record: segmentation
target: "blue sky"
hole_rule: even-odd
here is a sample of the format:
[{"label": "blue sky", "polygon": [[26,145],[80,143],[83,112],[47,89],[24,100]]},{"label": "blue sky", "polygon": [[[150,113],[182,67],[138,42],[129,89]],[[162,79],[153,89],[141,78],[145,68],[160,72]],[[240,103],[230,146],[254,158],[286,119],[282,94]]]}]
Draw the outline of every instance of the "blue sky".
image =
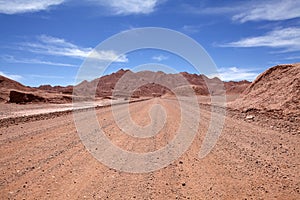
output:
[{"label": "blue sky", "polygon": [[[61,85],[73,84],[77,73],[84,60],[95,47],[101,42],[115,34],[136,28],[149,27],[162,27],[182,32],[195,40],[202,45],[217,65],[220,77],[224,80],[252,80],[260,73],[272,66],[282,63],[294,63],[300,61],[300,1],[296,0],[277,1],[279,0],[263,1],[256,0],[250,1],[190,0],[55,0],[0,0],[0,74],[18,81],[26,85],[37,86],[42,84]],[[100,55],[102,59],[114,61],[106,73],[112,72],[122,68],[130,69],[145,63],[157,63],[168,65],[178,71],[186,71],[192,73],[198,73],[193,67],[183,60],[168,52],[148,49],[130,53],[117,58],[117,52],[112,51],[104,52]]]}]

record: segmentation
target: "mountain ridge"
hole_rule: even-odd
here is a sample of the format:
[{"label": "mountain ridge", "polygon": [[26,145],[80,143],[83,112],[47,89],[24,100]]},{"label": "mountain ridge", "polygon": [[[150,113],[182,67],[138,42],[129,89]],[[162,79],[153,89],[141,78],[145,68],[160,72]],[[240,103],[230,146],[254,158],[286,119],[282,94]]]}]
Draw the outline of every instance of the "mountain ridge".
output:
[{"label": "mountain ridge", "polygon": [[[210,94],[217,95],[221,92],[216,88],[208,88],[208,85],[221,85],[226,93],[235,94],[239,94],[250,85],[251,82],[247,81],[234,81],[226,82],[222,81],[218,78],[213,78],[211,79],[202,74],[191,74],[187,72],[182,72],[175,74],[170,74],[160,71],[156,72],[150,71],[145,71],[133,72],[127,69],[121,69],[115,72],[95,79],[90,81],[85,80],[74,86],[70,85],[68,86],[61,86],[41,85],[38,87],[33,87],[25,86],[13,80],[4,77],[0,77],[1,82],[0,83],[1,88],[0,91],[0,100],[3,101],[10,102],[11,98],[11,91],[16,91],[26,96],[26,93],[31,93],[35,96],[41,96],[44,102],[60,103],[61,98],[61,103],[70,102],[74,94],[73,91],[80,91],[81,95],[94,96],[102,98],[112,96],[116,90],[124,90],[124,87],[131,87],[140,83],[140,86],[133,91],[132,96],[139,97],[144,96],[151,97],[155,97],[174,93],[174,90],[180,93],[185,92],[185,86],[191,86],[194,91],[197,95],[208,95]],[[115,88],[117,84],[121,79],[124,82],[122,86],[123,88]],[[25,100],[17,99],[16,102]],[[51,95],[52,100],[47,99]]]}]

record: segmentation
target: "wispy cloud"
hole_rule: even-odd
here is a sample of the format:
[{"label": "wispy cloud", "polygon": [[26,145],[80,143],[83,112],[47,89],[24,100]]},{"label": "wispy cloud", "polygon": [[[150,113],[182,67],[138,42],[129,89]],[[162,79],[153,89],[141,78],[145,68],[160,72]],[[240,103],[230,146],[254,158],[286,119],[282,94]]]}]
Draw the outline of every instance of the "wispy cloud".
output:
[{"label": "wispy cloud", "polygon": [[264,47],[281,48],[285,52],[299,51],[300,49],[300,28],[294,27],[290,27],[292,28],[277,29],[260,36],[244,38],[240,40],[235,42],[231,42],[223,45],[219,45],[222,47]]},{"label": "wispy cloud", "polygon": [[233,16],[232,20],[238,21],[242,23],[249,21],[254,21],[267,20],[271,21],[284,20],[296,18],[300,17],[300,1],[298,0],[284,0],[286,1],[279,0],[275,0],[277,1],[271,0],[273,1],[267,1],[251,2],[251,4],[246,7],[243,11]]},{"label": "wispy cloud", "polygon": [[201,26],[193,25],[184,25],[182,28],[183,31],[189,33],[196,33],[200,31],[198,30],[202,27]]},{"label": "wispy cloud", "polygon": [[286,60],[300,60],[300,55],[298,56],[290,56],[283,58]]},{"label": "wispy cloud", "polygon": [[23,50],[27,50],[31,52],[43,54],[54,55],[66,56],[70,57],[83,58],[87,57],[92,50],[92,48],[82,48],[78,46],[66,41],[63,39],[45,35],[42,35],[37,37],[37,41],[33,42],[24,42],[20,44],[21,46],[20,48]]},{"label": "wispy cloud", "polygon": [[0,75],[8,78],[16,81],[20,81],[23,77],[20,75],[12,74],[8,74],[1,71],[0,70]]},{"label": "wispy cloud", "polygon": [[2,59],[7,62],[13,63],[17,63],[32,64],[50,65],[57,66],[74,67],[78,67],[75,65],[66,63],[62,63],[47,61],[45,61],[37,59],[17,59],[13,56],[3,56]]},{"label": "wispy cloud", "polygon": [[190,13],[206,15],[226,15],[231,16],[233,21],[238,21],[236,22],[244,23],[250,21],[260,21],[264,20],[269,21],[277,21],[298,18],[300,17],[300,0],[284,0],[286,1],[278,0],[269,0],[263,1],[255,0],[253,1],[243,1],[236,3],[228,2],[229,6],[227,5],[223,6],[207,7],[204,3],[199,7],[192,6],[187,4],[184,4],[183,8],[186,12]]},{"label": "wispy cloud", "polygon": [[242,8],[243,7],[237,6],[229,6],[211,7],[206,7],[206,6],[202,4],[200,7],[192,6],[188,4],[183,4],[182,7],[184,11],[185,12],[191,14],[208,15],[216,15],[231,14],[235,13],[241,10]]},{"label": "wispy cloud", "polygon": [[117,15],[121,15],[140,14],[148,14],[153,12],[158,4],[162,2],[163,1],[155,0],[108,0],[110,1],[104,0],[88,0],[91,2],[107,7],[112,10],[112,14]]},{"label": "wispy cloud", "polygon": [[32,12],[37,12],[42,10],[46,10],[50,8],[52,6],[54,6],[62,4],[65,0],[0,0],[0,13],[7,14],[14,14]]},{"label": "wispy cloud", "polygon": [[126,55],[118,55],[115,51],[111,50],[107,50],[105,51],[93,51],[89,54],[89,58],[92,58],[105,61],[120,62],[124,63],[129,61]]},{"label": "wispy cloud", "polygon": [[217,74],[211,74],[207,76],[210,78],[217,77],[224,81],[232,81],[247,80],[251,81],[255,79],[259,73],[255,72],[255,70],[238,68],[236,67],[230,67],[228,68],[219,68]]},{"label": "wispy cloud", "polygon": [[21,43],[21,47],[19,47],[20,49],[40,54],[63,56],[82,59],[87,58],[87,57],[105,61],[124,62],[128,62],[127,56],[123,55],[118,55],[115,51],[111,50],[103,51],[93,51],[93,48],[89,47],[81,47],[74,44],[63,39],[45,35],[40,35],[42,36],[37,37],[37,41],[33,42],[29,42]]},{"label": "wispy cloud", "polygon": [[61,79],[66,78],[64,76],[60,76],[48,75],[41,75],[35,74],[32,74],[28,75],[29,77],[34,78],[51,79]]},{"label": "wispy cloud", "polygon": [[169,58],[167,56],[161,55],[155,55],[157,56],[153,56],[152,59],[157,61],[160,62],[164,60],[167,60]]}]

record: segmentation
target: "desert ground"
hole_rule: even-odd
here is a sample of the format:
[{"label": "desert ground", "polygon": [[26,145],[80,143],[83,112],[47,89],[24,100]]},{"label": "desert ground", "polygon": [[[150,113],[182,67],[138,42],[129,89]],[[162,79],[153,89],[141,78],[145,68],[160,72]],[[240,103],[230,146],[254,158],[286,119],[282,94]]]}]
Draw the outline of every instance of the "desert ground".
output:
[{"label": "desert ground", "polygon": [[[58,114],[41,114],[34,117],[23,117],[24,121],[2,120],[0,131],[1,176],[0,189],[1,199],[300,199],[300,164],[299,133],[296,125],[284,124],[280,119],[274,124],[267,121],[262,121],[259,112],[250,118],[243,113],[227,109],[224,127],[215,147],[206,157],[199,159],[198,154],[210,121],[211,111],[207,98],[199,98],[200,112],[200,122],[196,137],[188,150],[177,160],[160,170],[148,173],[127,173],[112,169],[104,165],[93,157],[82,143],[77,133],[72,112],[62,112]],[[118,127],[113,117],[111,107],[97,107],[96,112],[100,124],[108,138],[116,145],[128,151],[141,152],[155,151],[167,144],[169,140],[173,138],[180,121],[180,107],[175,98],[155,98],[130,104],[130,114],[135,123],[144,126],[151,122],[148,112],[153,105],[160,104],[164,108],[167,115],[166,123],[157,136],[145,139],[133,138],[123,133]],[[121,104],[114,107],[120,110],[125,109],[125,104]],[[286,126],[295,128],[294,132],[286,130]],[[192,112],[190,117],[197,117]]]},{"label": "desert ground", "polygon": [[[145,72],[134,73],[128,70],[122,70],[89,82],[85,81],[75,86],[41,86],[37,88],[28,87],[0,75],[0,199],[285,199],[300,199],[300,109],[299,105],[300,85],[300,63],[274,66],[261,74],[254,81],[224,82],[216,78],[210,79],[203,75],[183,73],[177,74],[166,74],[162,72]],[[131,157],[121,157],[125,151],[137,155],[159,151],[165,147],[178,143],[178,149],[173,149],[167,153],[134,162]],[[161,164],[180,151],[192,135],[191,143],[179,157],[155,170],[146,171],[148,167]],[[124,152],[115,155],[104,143],[99,143],[99,126],[108,142]],[[146,134],[158,132],[147,137],[136,137],[142,129],[135,129],[131,122],[145,129]],[[204,144],[212,144],[212,150],[204,157],[199,156]],[[129,96],[123,96],[125,90],[138,82],[140,86]],[[96,92],[96,98],[86,96],[79,91]],[[108,155],[108,163],[94,155]],[[212,121],[217,116],[224,116],[224,124],[221,120]],[[216,131],[220,124],[222,128],[220,134]],[[110,163],[118,163],[119,167],[111,166]],[[78,123],[87,129],[78,129]],[[90,143],[103,144],[91,147]],[[224,86],[225,91],[220,90],[220,84]],[[208,130],[214,130],[208,138]],[[212,138],[217,138],[216,143],[212,142]],[[136,131],[132,136],[128,131]],[[176,143],[172,143],[178,138],[182,138]],[[146,169],[140,172],[137,168]],[[186,92],[190,88],[193,93]],[[80,101],[72,103],[72,99]],[[127,108],[130,114],[126,116]],[[181,135],[177,130],[183,130]]]}]

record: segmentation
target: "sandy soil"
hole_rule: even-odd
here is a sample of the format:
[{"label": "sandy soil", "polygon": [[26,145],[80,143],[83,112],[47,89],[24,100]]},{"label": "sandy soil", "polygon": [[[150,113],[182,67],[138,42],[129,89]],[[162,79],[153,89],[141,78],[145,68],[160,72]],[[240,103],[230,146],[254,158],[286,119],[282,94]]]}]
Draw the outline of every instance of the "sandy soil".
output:
[{"label": "sandy soil", "polygon": [[[25,122],[3,125],[0,129],[0,199],[7,199],[146,199],[300,199],[300,139],[299,134],[291,134],[280,129],[275,130],[266,125],[262,126],[257,123],[250,123],[243,118],[229,112],[221,135],[215,147],[209,155],[203,159],[198,158],[199,149],[209,124],[211,113],[205,106],[201,106],[200,125],[197,136],[188,151],[176,161],[161,170],[144,174],[134,174],[116,171],[105,166],[96,160],[84,147],[77,134],[72,114],[68,113],[50,118],[39,118]],[[160,104],[164,107],[168,117],[166,125],[157,136],[142,140],[131,137],[125,134],[119,129],[114,121],[110,107],[97,109],[98,119],[109,139],[123,149],[138,152],[146,152],[158,149],[167,144],[174,135],[180,120],[180,108],[174,99],[154,99],[130,104],[131,117],[137,124],[145,125],[150,122],[148,111],[155,104]],[[124,109],[124,105],[118,105],[119,109]]]}]

